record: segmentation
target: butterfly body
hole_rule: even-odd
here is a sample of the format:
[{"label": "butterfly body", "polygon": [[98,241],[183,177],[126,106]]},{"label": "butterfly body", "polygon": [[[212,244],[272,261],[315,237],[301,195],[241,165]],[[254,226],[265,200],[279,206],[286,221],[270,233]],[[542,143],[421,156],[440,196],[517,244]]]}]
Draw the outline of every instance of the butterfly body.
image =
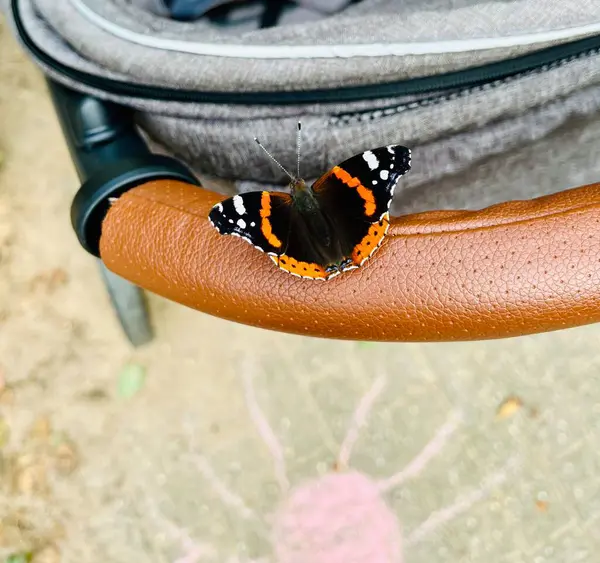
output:
[{"label": "butterfly body", "polygon": [[221,234],[239,236],[270,256],[276,265],[287,272],[303,278],[327,280],[345,271],[360,267],[382,243],[389,226],[389,208],[398,178],[410,169],[410,150],[399,145],[390,145],[361,153],[334,167],[309,187],[302,179],[294,178],[290,185],[290,193],[259,191],[237,195],[214,206],[209,215],[209,220]]},{"label": "butterfly body", "polygon": [[337,265],[344,257],[344,250],[335,230],[335,226],[332,220],[321,207],[312,187],[308,186],[302,181],[297,183],[293,183],[291,187],[292,202],[291,217],[291,222],[307,246],[311,246],[309,254],[316,258],[315,261],[323,265]]}]

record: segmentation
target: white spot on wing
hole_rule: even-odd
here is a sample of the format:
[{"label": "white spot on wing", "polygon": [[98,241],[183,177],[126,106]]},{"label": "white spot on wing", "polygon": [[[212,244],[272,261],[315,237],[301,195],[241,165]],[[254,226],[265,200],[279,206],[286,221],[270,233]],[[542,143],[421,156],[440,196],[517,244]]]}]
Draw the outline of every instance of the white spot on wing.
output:
[{"label": "white spot on wing", "polygon": [[243,229],[246,228],[246,222],[242,219],[238,219],[237,224],[239,227]]},{"label": "white spot on wing", "polygon": [[256,225],[256,223],[255,222],[251,222],[250,225],[251,227],[255,227]]},{"label": "white spot on wing", "polygon": [[246,209],[243,202],[243,198],[239,195],[235,195],[233,199],[233,202],[235,209],[239,215],[243,215],[246,213]]},{"label": "white spot on wing", "polygon": [[379,161],[375,155],[372,151],[367,151],[363,153],[363,158],[366,162],[371,170],[375,170],[379,165]]},{"label": "white spot on wing", "polygon": [[395,155],[394,146],[392,145],[390,145],[386,147],[388,152],[393,155]]},{"label": "white spot on wing", "polygon": [[380,178],[383,180],[387,180],[389,176],[389,171],[387,170],[382,170],[380,173]]},{"label": "white spot on wing", "polygon": [[373,185],[377,185],[378,183],[378,181],[377,180],[373,180],[372,183]]},{"label": "white spot on wing", "polygon": [[223,205],[220,203],[216,205],[216,209],[221,213],[223,212]]}]

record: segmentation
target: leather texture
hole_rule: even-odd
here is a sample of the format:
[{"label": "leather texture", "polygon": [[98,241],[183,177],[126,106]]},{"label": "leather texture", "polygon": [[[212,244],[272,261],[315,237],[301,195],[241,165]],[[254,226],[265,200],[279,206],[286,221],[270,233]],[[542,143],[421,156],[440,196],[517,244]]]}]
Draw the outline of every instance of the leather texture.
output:
[{"label": "leather texture", "polygon": [[166,180],[144,184],[122,195],[112,206],[104,220],[100,247],[102,260],[111,271],[148,290],[176,302],[225,319],[277,331],[340,339],[408,342],[476,340],[518,336],[593,323],[600,320],[600,182],[532,200],[507,202],[478,211],[435,211],[393,218],[390,230],[381,247],[364,266],[325,282],[299,279],[279,270],[267,256],[239,238],[219,235],[206,218],[211,207],[226,196],[190,185]]}]

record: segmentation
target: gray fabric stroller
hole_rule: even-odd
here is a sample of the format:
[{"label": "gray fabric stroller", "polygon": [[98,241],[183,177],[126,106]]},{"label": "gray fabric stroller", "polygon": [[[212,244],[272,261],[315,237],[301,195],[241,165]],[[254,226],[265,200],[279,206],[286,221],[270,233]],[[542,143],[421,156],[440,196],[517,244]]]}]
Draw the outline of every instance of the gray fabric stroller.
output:
[{"label": "gray fabric stroller", "polygon": [[[529,198],[599,179],[599,164],[577,145],[583,142],[597,143],[594,117],[600,106],[600,6],[597,2],[530,0],[485,3],[475,0],[456,3],[379,0],[314,2],[164,2],[160,0],[14,0],[1,2],[19,40],[46,74],[82,181],[88,184],[74,203],[73,223],[84,248],[98,256],[99,223],[109,196],[153,177],[170,177],[198,183],[229,194],[259,189],[280,189],[287,176],[257,149],[252,138],[261,137],[280,162],[292,167],[295,160],[294,130],[299,118],[303,124],[302,171],[311,180],[347,157],[394,140],[412,148],[412,171],[398,183],[392,214],[459,207],[472,209],[515,198]],[[131,341],[139,344],[151,338],[147,315],[139,289],[102,268],[114,302]],[[486,170],[486,158],[505,153],[504,167]],[[101,179],[96,174],[110,164],[118,167]]]}]

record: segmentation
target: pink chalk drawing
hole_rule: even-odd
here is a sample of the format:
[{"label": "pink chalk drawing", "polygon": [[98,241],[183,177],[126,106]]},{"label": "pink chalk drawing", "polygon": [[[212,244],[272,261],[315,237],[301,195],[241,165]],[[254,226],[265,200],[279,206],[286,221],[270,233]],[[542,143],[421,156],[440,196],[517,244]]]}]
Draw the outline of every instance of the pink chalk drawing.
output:
[{"label": "pink chalk drawing", "polygon": [[382,480],[377,480],[349,467],[353,449],[387,381],[385,376],[377,377],[356,408],[341,446],[334,471],[296,486],[290,486],[283,450],[255,395],[253,376],[247,369],[243,376],[245,399],[250,417],[273,460],[274,472],[282,497],[279,507],[274,514],[264,521],[240,497],[225,486],[204,457],[192,455],[195,466],[223,502],[244,520],[253,520],[263,527],[273,553],[260,559],[242,559],[238,556],[218,557],[214,548],[194,541],[183,531],[168,523],[174,535],[178,537],[183,553],[174,563],[205,563],[215,561],[236,563],[408,563],[407,548],[422,541],[442,525],[452,520],[486,497],[493,489],[506,481],[518,463],[517,457],[510,458],[501,470],[484,480],[479,487],[457,498],[453,503],[430,514],[428,518],[404,537],[399,517],[386,505],[385,494],[419,475],[434,458],[438,456],[463,421],[461,411],[451,412],[446,421],[410,463],[402,471]]}]

